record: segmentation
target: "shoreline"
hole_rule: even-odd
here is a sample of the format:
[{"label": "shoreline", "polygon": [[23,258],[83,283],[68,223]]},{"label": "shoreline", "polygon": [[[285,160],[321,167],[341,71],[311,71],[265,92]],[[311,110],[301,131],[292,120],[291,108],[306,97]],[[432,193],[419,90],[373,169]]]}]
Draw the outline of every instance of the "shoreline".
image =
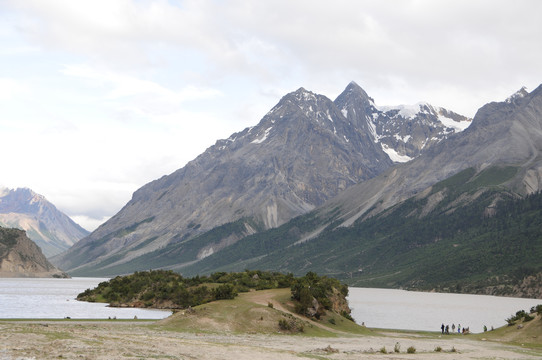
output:
[{"label": "shoreline", "polygon": [[[0,360],[29,359],[134,359],[145,358],[168,359],[224,359],[228,360],[277,359],[373,359],[377,356],[392,352],[394,359],[439,358],[469,359],[474,358],[517,359],[539,359],[542,355],[542,348],[530,348],[482,339],[475,335],[467,336],[441,336],[435,333],[370,329],[372,334],[340,334],[330,337],[268,333],[240,333],[224,331],[211,332],[182,329],[166,330],[158,325],[159,320],[152,321],[114,320],[74,320],[61,319],[52,321],[32,320],[0,320]],[[415,354],[407,354],[408,347],[416,349]],[[399,354],[393,351],[398,342]]]}]

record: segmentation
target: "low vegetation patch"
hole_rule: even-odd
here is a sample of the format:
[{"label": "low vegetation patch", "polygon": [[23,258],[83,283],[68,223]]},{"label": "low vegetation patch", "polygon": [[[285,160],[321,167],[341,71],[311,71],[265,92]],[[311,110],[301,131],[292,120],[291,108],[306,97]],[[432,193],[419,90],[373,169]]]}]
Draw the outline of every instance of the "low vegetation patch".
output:
[{"label": "low vegetation patch", "polygon": [[335,279],[324,276],[320,277],[313,272],[309,272],[303,277],[295,279],[291,287],[292,299],[296,300],[295,309],[296,312],[310,318],[314,318],[319,319],[326,314],[326,310],[331,310],[351,320],[350,311],[346,299],[348,292],[348,286]]},{"label": "low vegetation patch", "polygon": [[[128,276],[118,276],[108,281],[100,283],[95,289],[87,289],[76,298],[81,301],[98,302],[106,302],[118,307],[138,307],[180,309],[186,309],[218,300],[230,300],[235,298],[239,293],[260,290],[287,288],[291,288],[291,299],[296,312],[310,318],[319,319],[329,311],[341,315],[345,318],[352,320],[346,297],[348,293],[348,287],[337,280],[309,272],[305,276],[296,278],[291,274],[284,274],[276,272],[253,271],[247,270],[243,272],[235,273],[216,272],[208,276],[198,276],[190,278],[185,278],[181,275],[172,271],[160,270],[153,270],[144,272],[137,272]],[[284,323],[279,324],[280,329],[299,331],[300,326]],[[341,317],[327,319],[330,323],[334,324]],[[273,302],[268,302],[267,307],[273,309]]]},{"label": "low vegetation patch", "polygon": [[532,316],[524,310],[521,310],[516,312],[516,314],[506,319],[507,322],[509,326],[511,326],[515,324],[519,321],[526,322],[530,321],[534,319],[534,316]]},{"label": "low vegetation patch", "polygon": [[100,283],[95,289],[89,289],[78,295],[77,299],[81,301],[98,302],[106,302],[114,306],[146,307],[157,308],[184,309],[217,300],[234,299],[239,292],[246,292],[252,289],[257,290],[289,287],[292,283],[294,278],[291,274],[286,275],[281,273],[256,271],[247,271],[240,273],[230,273],[218,272],[208,276],[185,278],[181,275],[172,271],[160,270],[153,270],[142,272],[137,272],[128,276],[118,276],[108,281]]}]

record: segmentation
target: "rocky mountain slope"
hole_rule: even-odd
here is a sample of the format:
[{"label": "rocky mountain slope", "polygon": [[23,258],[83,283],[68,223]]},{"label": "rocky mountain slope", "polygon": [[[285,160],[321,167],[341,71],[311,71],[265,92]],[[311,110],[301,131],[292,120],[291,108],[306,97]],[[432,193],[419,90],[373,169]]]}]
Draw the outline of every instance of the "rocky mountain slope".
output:
[{"label": "rocky mountain slope", "polygon": [[25,232],[21,230],[0,227],[0,277],[67,277],[67,275],[53,266],[45,257],[38,246],[31,240],[27,237]]},{"label": "rocky mountain slope", "polygon": [[430,186],[472,166],[480,171],[492,165],[510,165],[518,168],[517,174],[505,185],[519,195],[525,195],[540,191],[542,184],[542,85],[530,93],[527,93],[522,89],[503,102],[493,102],[482,107],[476,114],[471,126],[461,133],[450,137],[429,149],[425,153],[406,165],[395,167],[379,177],[363,183],[341,194],[327,205],[328,210],[340,206],[345,227],[361,217],[366,217],[380,212],[425,190]]},{"label": "rocky mountain slope", "polygon": [[426,105],[418,105],[418,110],[407,112],[404,107],[379,109],[361,87],[352,82],[335,101],[301,88],[283,97],[275,107],[265,115],[258,125],[221,140],[183,168],[146,185],[134,193],[132,200],[115,216],[64,254],[52,260],[61,267],[85,273],[91,268],[109,268],[111,272],[129,272],[133,267],[123,264],[138,262],[141,256],[172,246],[177,247],[209,231],[236,221],[234,228],[221,228],[213,239],[190,244],[190,249],[176,250],[169,257],[177,257],[176,252],[181,251],[186,262],[198,261],[231,245],[243,237],[284,224],[291,219],[314,209],[351,186],[374,177],[386,170],[396,161],[404,161],[417,156],[470,123],[469,119],[446,110]]},{"label": "rocky mountain slope", "polygon": [[37,194],[31,190],[26,188],[10,189],[4,188],[0,188],[0,226],[18,228],[26,231],[28,235],[42,250],[45,256],[49,257],[60,253],[66,250],[82,238],[90,233],[78,225],[41,195]]},{"label": "rocky mountain slope", "polygon": [[310,270],[335,276],[360,286],[380,286],[459,291],[505,295],[537,294],[531,285],[542,271],[542,243],[541,239],[542,217],[542,173],[542,85],[530,93],[521,90],[503,102],[487,104],[479,110],[468,129],[437,144],[411,162],[393,167],[379,176],[349,188],[315,211],[275,229],[246,238],[220,253],[188,266],[177,266],[185,274],[242,268],[270,269],[302,273]]}]

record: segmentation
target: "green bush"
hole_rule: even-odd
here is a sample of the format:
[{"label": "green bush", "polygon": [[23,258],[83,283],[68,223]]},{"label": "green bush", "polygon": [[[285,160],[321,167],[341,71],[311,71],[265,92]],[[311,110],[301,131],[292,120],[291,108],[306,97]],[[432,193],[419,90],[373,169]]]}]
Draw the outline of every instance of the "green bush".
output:
[{"label": "green bush", "polygon": [[[308,310],[313,307],[313,302],[315,298],[318,303],[318,312],[313,316],[318,319],[323,315],[325,315],[325,310],[330,310],[332,306],[331,297],[338,293],[344,296],[344,294],[348,294],[348,287],[336,279],[329,278],[325,276],[319,276],[313,272],[309,272],[303,277],[294,279],[291,288],[292,298],[298,302],[295,306],[296,312],[304,315],[308,315]],[[354,320],[350,317],[344,316],[352,320]],[[348,312],[343,311],[345,315]]]},{"label": "green bush", "polygon": [[407,350],[407,353],[412,354],[414,354],[416,352],[416,348],[414,346],[410,346]]},{"label": "green bush", "polygon": [[291,330],[291,326],[289,322],[285,319],[280,319],[278,322],[279,329],[283,330],[284,331],[289,331]]},{"label": "green bush", "polygon": [[353,318],[347,311],[343,310],[340,313],[341,316],[353,322],[355,322],[355,320]]},{"label": "green bush", "polygon": [[508,326],[514,325],[516,321],[518,321],[523,320],[525,323],[534,319],[534,317],[530,315],[523,310],[521,310],[516,312],[516,314],[506,319],[507,324],[508,322]]}]

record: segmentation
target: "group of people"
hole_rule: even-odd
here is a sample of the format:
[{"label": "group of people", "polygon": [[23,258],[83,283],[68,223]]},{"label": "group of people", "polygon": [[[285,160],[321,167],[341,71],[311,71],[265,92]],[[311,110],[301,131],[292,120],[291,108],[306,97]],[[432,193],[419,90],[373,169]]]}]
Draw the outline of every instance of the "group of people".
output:
[{"label": "group of people", "polygon": [[[469,327],[463,327],[463,329],[459,323],[457,326],[457,332],[458,334],[462,334],[469,333]],[[442,334],[446,334],[449,335],[450,333],[450,327],[451,326],[442,324],[441,326],[441,330]],[[456,324],[452,324],[451,329],[452,333],[455,333],[456,326],[454,325]]]}]

